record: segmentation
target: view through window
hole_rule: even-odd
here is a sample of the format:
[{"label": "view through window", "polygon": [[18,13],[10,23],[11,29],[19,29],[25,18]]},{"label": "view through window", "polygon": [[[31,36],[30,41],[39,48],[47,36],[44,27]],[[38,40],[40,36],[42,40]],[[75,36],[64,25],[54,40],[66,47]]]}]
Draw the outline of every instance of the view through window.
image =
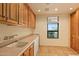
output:
[{"label": "view through window", "polygon": [[47,37],[50,38],[59,38],[59,26],[58,17],[54,16],[56,17],[48,17],[48,21],[47,28]]}]

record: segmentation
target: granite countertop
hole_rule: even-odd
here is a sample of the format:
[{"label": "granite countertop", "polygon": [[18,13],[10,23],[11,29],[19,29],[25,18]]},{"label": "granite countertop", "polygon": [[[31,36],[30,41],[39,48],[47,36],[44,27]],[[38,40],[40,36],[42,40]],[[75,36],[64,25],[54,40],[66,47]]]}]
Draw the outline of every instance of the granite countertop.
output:
[{"label": "granite countertop", "polygon": [[[23,38],[24,39],[20,38],[22,39],[21,42],[22,40],[28,42],[25,46],[21,47],[15,47],[17,46],[10,47],[6,47],[8,46],[0,48],[0,56],[19,56],[32,44],[37,36],[38,35],[30,35],[30,36]],[[18,40],[19,42],[19,39]]]}]

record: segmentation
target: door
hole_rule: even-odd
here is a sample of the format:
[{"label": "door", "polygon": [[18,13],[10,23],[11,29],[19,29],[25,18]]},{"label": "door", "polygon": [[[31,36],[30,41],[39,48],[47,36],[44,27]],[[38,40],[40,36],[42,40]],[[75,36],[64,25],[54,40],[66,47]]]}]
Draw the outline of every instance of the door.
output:
[{"label": "door", "polygon": [[75,20],[76,16],[75,18],[76,15],[76,12],[72,14],[71,17],[71,47],[76,50],[76,31],[75,33],[76,29],[76,25]]},{"label": "door", "polygon": [[76,10],[71,16],[71,48],[72,48],[77,51],[78,51],[79,47],[79,43],[78,34],[79,29],[78,31],[78,26],[79,22],[77,21],[79,21],[78,16],[78,10]]},{"label": "door", "polygon": [[77,26],[76,24],[77,30],[76,29],[77,36],[76,45],[76,49],[79,54],[79,9],[77,9],[76,13],[76,17],[77,21],[76,22]]}]

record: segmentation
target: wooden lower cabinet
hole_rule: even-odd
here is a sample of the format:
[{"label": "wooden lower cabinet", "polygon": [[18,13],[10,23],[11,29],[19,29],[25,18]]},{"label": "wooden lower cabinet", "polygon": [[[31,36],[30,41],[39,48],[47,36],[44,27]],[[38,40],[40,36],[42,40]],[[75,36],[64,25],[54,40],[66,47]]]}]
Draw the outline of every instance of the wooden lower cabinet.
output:
[{"label": "wooden lower cabinet", "polygon": [[30,55],[29,52],[30,52],[28,47],[27,50],[22,54],[25,56],[29,56]]},{"label": "wooden lower cabinet", "polygon": [[23,56],[34,56],[34,44],[30,45],[32,46],[29,46],[23,54]]},{"label": "wooden lower cabinet", "polygon": [[29,55],[32,56],[34,56],[34,46],[33,43],[30,47],[29,51]]}]

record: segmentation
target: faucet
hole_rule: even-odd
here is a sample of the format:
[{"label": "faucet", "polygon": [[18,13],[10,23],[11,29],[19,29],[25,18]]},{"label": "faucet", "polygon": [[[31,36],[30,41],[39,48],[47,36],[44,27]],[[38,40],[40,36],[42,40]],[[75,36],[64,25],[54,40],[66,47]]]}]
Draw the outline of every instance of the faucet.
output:
[{"label": "faucet", "polygon": [[14,37],[18,35],[16,33],[15,35],[7,36],[4,37],[4,40],[6,40],[14,38]]}]

